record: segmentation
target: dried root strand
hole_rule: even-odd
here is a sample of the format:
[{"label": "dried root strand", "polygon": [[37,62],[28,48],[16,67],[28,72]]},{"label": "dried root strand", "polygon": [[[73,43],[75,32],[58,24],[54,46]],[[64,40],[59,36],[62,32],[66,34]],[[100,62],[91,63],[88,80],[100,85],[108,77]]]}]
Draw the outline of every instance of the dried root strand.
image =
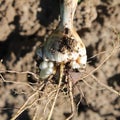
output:
[{"label": "dried root strand", "polygon": [[39,96],[39,92],[37,91],[32,95],[31,95],[23,105],[17,112],[10,120],[16,120],[17,117],[24,111],[29,108],[36,102],[37,102]]},{"label": "dried root strand", "polygon": [[60,65],[60,74],[58,88],[53,102],[52,107],[51,109],[47,120],[50,120],[52,116],[53,111],[56,103],[59,92],[62,81],[63,74],[64,68],[64,64],[62,62]]},{"label": "dried root strand", "polygon": [[73,88],[72,90],[73,86],[71,79],[68,80],[69,88],[69,93],[71,104],[71,113],[72,111],[71,115],[65,120],[70,120],[73,116],[75,112],[75,108],[73,94]]}]

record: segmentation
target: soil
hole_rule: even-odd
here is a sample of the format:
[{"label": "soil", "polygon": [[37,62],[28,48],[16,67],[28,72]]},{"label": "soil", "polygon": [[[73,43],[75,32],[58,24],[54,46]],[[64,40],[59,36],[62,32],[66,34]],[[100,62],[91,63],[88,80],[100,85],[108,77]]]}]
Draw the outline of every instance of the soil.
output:
[{"label": "soil", "polygon": [[[56,0],[0,0],[0,61],[1,59],[0,66],[0,120],[9,120],[16,112],[23,105],[27,99],[33,92],[30,87],[24,83],[29,83],[32,87],[36,88],[39,84],[40,81],[35,78],[30,72],[37,73],[38,75],[38,69],[36,63],[35,51],[52,32],[55,29],[59,22],[59,2]],[[90,75],[76,85],[77,89],[74,94],[76,102],[80,101],[80,103],[72,120],[120,120],[120,97],[114,93],[108,90],[100,84],[101,82],[117,91],[120,91],[120,55],[119,48],[120,44],[117,41],[120,34],[116,34],[120,32],[120,0],[82,0],[78,4],[74,19],[74,25],[78,33],[83,41],[85,45],[87,50],[88,62],[86,70],[87,74],[88,73],[93,70],[97,67],[100,66],[100,68],[93,72],[93,76],[94,75],[100,83],[97,82],[92,78],[92,75]],[[70,115],[70,101],[68,96],[66,97],[60,92],[60,97],[57,101],[57,103],[51,120],[63,120]],[[32,106],[20,115],[16,120],[32,120],[35,112],[35,106]],[[40,113],[44,112],[43,111],[44,103],[47,103],[45,98],[41,103],[40,109]],[[101,66],[99,65],[110,55],[112,56]],[[52,86],[51,84],[47,86],[47,91],[51,91]],[[47,110],[45,120],[50,109],[48,106]],[[112,51],[115,45],[115,52]],[[83,96],[81,102],[80,100],[81,95]],[[74,80],[77,75],[73,75]],[[26,72],[24,73],[18,73],[20,72]]]}]

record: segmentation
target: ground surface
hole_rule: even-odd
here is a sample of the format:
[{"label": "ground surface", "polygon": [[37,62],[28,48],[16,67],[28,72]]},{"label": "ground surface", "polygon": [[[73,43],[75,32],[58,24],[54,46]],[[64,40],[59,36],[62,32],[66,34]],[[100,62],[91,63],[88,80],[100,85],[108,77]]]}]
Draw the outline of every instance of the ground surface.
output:
[{"label": "ground surface", "polygon": [[[16,84],[3,82],[3,76],[5,81],[13,81],[26,83],[30,82],[38,84],[35,78],[30,74],[26,74],[14,73],[15,71],[29,71],[37,73],[35,57],[35,50],[44,40],[56,27],[58,23],[59,15],[59,4],[57,0],[1,0],[0,3],[0,61],[0,71],[1,75],[0,82],[0,120],[9,120],[13,114],[19,109],[31,94],[32,90],[27,86],[20,83]],[[115,31],[120,32],[120,0],[82,0],[78,5],[74,19],[74,25],[78,33],[81,37],[83,41],[87,48],[88,60],[87,70],[88,72],[94,69],[98,66],[104,61],[106,57],[110,55],[113,48],[113,43],[116,43],[117,39],[117,34],[116,36]],[[102,86],[96,82],[90,76],[85,79],[88,84],[81,82],[77,85],[82,91],[84,93],[84,97],[78,107],[78,111],[73,120],[120,120],[120,97],[113,93],[107,90]],[[116,50],[103,66],[93,73],[99,81],[109,86],[118,91],[120,91],[120,53],[118,48]],[[53,116],[53,120],[64,120],[67,115],[69,115],[70,109],[69,99],[65,97],[61,97],[57,102]],[[31,120],[34,113],[34,108],[24,112],[17,120]],[[13,73],[4,72],[4,71],[12,69]],[[119,43],[114,45],[119,47]],[[90,58],[95,55],[96,57]],[[35,84],[34,87],[38,86]]]}]

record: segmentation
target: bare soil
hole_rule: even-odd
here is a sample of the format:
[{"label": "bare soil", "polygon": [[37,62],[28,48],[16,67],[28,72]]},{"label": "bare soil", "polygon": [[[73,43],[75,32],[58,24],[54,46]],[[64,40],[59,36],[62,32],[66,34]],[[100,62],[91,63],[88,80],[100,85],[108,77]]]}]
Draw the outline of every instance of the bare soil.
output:
[{"label": "bare soil", "polygon": [[[35,88],[40,85],[38,80],[28,72],[24,71],[30,71],[38,74],[38,69],[36,63],[35,51],[51,33],[55,29],[59,22],[59,2],[56,0],[0,0],[0,61],[1,59],[0,66],[0,120],[9,120],[13,115],[24,103],[27,99],[33,92],[30,87],[22,83],[29,83]],[[120,91],[120,60],[119,43],[116,44],[118,35],[117,36],[116,32],[120,32],[120,0],[81,0],[77,8],[74,19],[74,25],[78,33],[86,46],[88,59],[88,64],[86,70],[88,73],[93,70],[98,66],[111,54],[114,44],[117,47],[115,51],[107,61],[97,70],[92,73],[101,83],[103,83],[117,91]],[[87,83],[80,81],[76,86],[79,90],[74,93],[77,103],[82,95],[83,96],[75,115],[72,120],[120,120],[120,96],[116,95],[115,93],[111,92],[98,83],[89,75],[89,76],[84,79]],[[63,93],[61,93],[56,105],[52,118],[52,120],[64,120],[70,113],[70,104],[69,97],[63,97]],[[30,109],[28,109],[20,115],[20,117],[16,120],[32,120],[35,110],[35,105]],[[40,113],[44,112],[43,111],[43,106],[46,100],[44,99],[40,107]],[[52,86],[48,85],[48,89],[45,91],[51,91]],[[24,72],[26,73],[19,73],[16,71]],[[16,83],[9,82],[4,81],[12,81]],[[46,111],[50,110],[49,106]],[[73,75],[75,80],[76,75]],[[23,82],[21,83],[17,83],[18,82]]]}]

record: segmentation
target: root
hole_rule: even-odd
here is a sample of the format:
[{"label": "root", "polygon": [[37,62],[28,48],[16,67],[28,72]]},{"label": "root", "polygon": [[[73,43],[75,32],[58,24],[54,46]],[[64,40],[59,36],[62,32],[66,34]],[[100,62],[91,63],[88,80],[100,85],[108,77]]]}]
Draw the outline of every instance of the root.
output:
[{"label": "root", "polygon": [[[79,108],[79,106],[82,100],[82,98],[86,99],[85,96],[81,88],[82,87],[77,87],[78,91],[79,90],[81,94],[80,99],[76,106],[77,106],[77,111]],[[88,100],[86,100],[86,101],[87,101]]]},{"label": "root", "polygon": [[[7,70],[5,71],[0,71],[0,77],[2,81],[3,82],[7,83],[20,84],[30,87],[33,91],[34,92],[27,100],[23,105],[11,119],[11,120],[15,120],[22,112],[31,107],[40,100],[42,99],[40,95],[41,90],[45,84],[44,82],[38,90],[35,89],[30,85],[26,83],[20,82],[11,81],[5,80],[2,74],[7,73],[27,74],[31,74],[33,76],[38,80],[39,79],[36,74],[28,71],[22,72],[20,72]],[[105,88],[106,89],[120,96],[120,92],[117,91],[106,85],[96,78],[93,74],[94,72],[98,70],[103,66],[105,62],[107,62],[110,58],[115,52],[119,48],[118,45],[120,44],[116,43],[116,45],[114,42],[113,47],[113,48],[107,57],[100,63],[98,67],[91,71],[81,78],[86,85],[91,88],[97,90],[97,89],[88,84],[89,83],[85,80],[86,78],[91,76],[97,83],[103,87],[105,87],[101,89],[99,89],[99,90],[103,90]],[[47,108],[51,101],[53,100],[52,106],[50,110],[50,112],[48,116],[47,120],[51,120],[51,119],[55,105],[57,101],[58,96],[61,88],[62,79],[64,74],[64,65],[63,62],[60,66],[60,70],[59,83],[56,89],[50,92],[47,97],[50,99],[47,102],[47,103],[43,109],[44,109],[43,112],[44,110],[43,114],[45,114]],[[70,120],[74,115],[75,111],[75,107],[73,93],[72,88],[73,90],[73,84],[71,79],[69,79],[68,82],[69,89],[69,93],[71,105],[71,115],[65,120]],[[40,120],[44,119],[40,116],[39,112],[40,108],[40,105],[37,104],[36,106],[36,110],[35,115],[34,114],[33,120]],[[77,105],[77,109],[80,103],[82,98],[80,98],[80,100],[78,104]],[[99,54],[102,54],[107,52],[109,51],[104,51]],[[84,96],[84,95],[81,91],[83,98]],[[98,55],[97,53],[96,56]],[[44,95],[43,98],[45,95],[44,93]],[[94,55],[93,57],[95,57]],[[54,100],[53,98],[54,96]]]},{"label": "root", "polygon": [[120,44],[119,45],[120,39],[118,35],[118,38],[116,42],[117,43],[113,43],[113,48],[108,56],[102,61],[100,65],[90,72],[86,74],[86,75],[81,78],[82,80],[83,78],[83,80],[86,84],[86,81],[84,81],[84,78],[86,78],[90,76],[98,83],[105,88],[114,93],[120,96],[120,93],[108,86],[103,83],[100,82],[93,74],[93,73],[101,68],[105,62],[107,62],[110,58],[116,51],[117,50],[120,48],[119,46]]},{"label": "root", "polygon": [[[52,100],[56,91],[55,89],[54,91],[52,91],[48,97],[49,99],[45,106],[43,112],[44,110],[43,114],[45,115],[45,111],[46,111],[48,105]],[[50,97],[50,95],[51,95],[51,96]]]},{"label": "root", "polygon": [[24,111],[29,108],[37,101],[39,96],[39,92],[37,90],[33,95],[32,94],[24,104],[17,112],[10,120],[16,120],[17,117]]},{"label": "root", "polygon": [[72,111],[71,115],[65,120],[69,120],[74,116],[75,110],[75,108],[74,101],[72,89],[73,87],[72,82],[69,78],[68,82],[69,86],[69,93],[71,104],[71,113]]},{"label": "root", "polygon": [[62,81],[63,74],[64,68],[64,66],[62,62],[60,65],[60,74],[58,88],[53,102],[52,107],[51,109],[47,120],[50,120],[52,116],[53,110],[55,106],[59,92]]},{"label": "root", "polygon": [[[33,90],[34,92],[35,90],[30,84],[22,82],[18,82],[14,81],[5,80],[2,74],[3,73],[8,73],[6,72],[11,73],[24,74],[28,74],[28,73],[35,76],[35,73],[29,72],[30,71],[23,72],[11,71],[5,70],[7,71],[0,71],[0,76],[3,82],[7,83],[11,83],[21,85],[19,84],[27,86]],[[37,77],[37,79],[38,79],[38,78]]]},{"label": "root", "polygon": [[115,45],[115,43],[113,43],[113,49],[109,52],[110,54],[100,63],[98,67],[97,67],[93,70],[91,71],[81,78],[82,79],[83,79],[90,76],[91,75],[96,71],[102,67],[104,63],[108,61],[110,58],[116,51],[117,50],[119,49],[119,45],[118,47],[119,43],[119,38],[118,40]]},{"label": "root", "polygon": [[38,89],[35,93],[31,95],[23,105],[17,112],[10,120],[16,120],[17,117],[23,112],[27,109],[31,107],[38,101],[40,96],[38,95],[40,95],[39,91],[44,87],[44,83],[42,86],[40,86],[39,90]]},{"label": "root", "polygon": [[87,81],[83,79],[82,81],[90,88],[98,91],[106,89],[104,87],[102,88],[96,88],[91,86]]},{"label": "root", "polygon": [[120,92],[117,91],[108,86],[101,82],[93,75],[91,75],[92,78],[102,86],[108,90],[120,96]]},{"label": "root", "polygon": [[42,120],[42,116],[41,118],[39,111],[40,113],[40,105],[37,104],[35,114],[33,118],[33,120]]},{"label": "root", "polygon": [[39,80],[39,77],[38,79],[37,74],[34,73],[29,71],[19,72],[20,71],[7,70],[1,71],[0,69],[0,73],[7,73],[20,74],[29,74],[35,77],[35,79]]}]

